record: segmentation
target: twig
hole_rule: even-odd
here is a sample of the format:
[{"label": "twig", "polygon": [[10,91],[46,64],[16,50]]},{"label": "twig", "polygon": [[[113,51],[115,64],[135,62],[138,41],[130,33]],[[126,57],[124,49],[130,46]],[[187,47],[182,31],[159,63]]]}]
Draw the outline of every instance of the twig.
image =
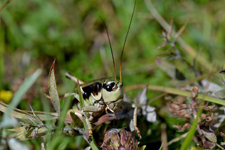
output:
[{"label": "twig", "polygon": [[168,146],[186,137],[188,133],[188,132],[184,134],[179,137],[178,137],[174,139],[169,142],[168,141]]},{"label": "twig", "polygon": [[7,0],[0,8],[0,14],[1,12],[12,0]]}]

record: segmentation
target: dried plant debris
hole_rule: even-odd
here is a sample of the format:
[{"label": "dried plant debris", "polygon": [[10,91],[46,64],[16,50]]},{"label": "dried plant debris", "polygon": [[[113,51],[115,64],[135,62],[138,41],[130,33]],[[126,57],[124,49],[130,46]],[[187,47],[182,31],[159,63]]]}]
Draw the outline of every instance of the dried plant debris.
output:
[{"label": "dried plant debris", "polygon": [[[200,140],[197,144],[202,143],[198,146],[208,149],[213,149],[217,144],[217,137],[214,130],[212,130],[212,128],[217,120],[218,118],[217,114],[215,112],[215,106],[214,104],[210,105],[206,102],[203,106],[203,111],[199,119],[197,127],[198,136]],[[194,86],[190,95],[191,99],[186,98],[186,101],[177,101],[175,100],[168,105],[169,106],[169,110],[173,113],[174,116],[182,118],[185,118],[186,123],[183,125],[175,125],[173,126],[179,130],[176,131],[180,132],[184,132],[186,129],[190,129],[191,125],[191,124],[190,120],[194,120],[196,117],[200,104],[200,102],[196,100],[196,99],[198,92],[198,86]]]},{"label": "dried plant debris", "polygon": [[101,146],[102,149],[107,150],[107,149],[114,150],[144,150],[146,146],[138,147],[139,142],[136,141],[132,133],[133,132],[129,132],[124,129],[109,129],[105,134],[103,142]]},{"label": "dried plant debris", "polygon": [[137,96],[134,101],[137,106],[140,107],[141,107],[142,111],[142,115],[144,115],[145,116],[147,121],[150,122],[155,122],[157,121],[156,117],[157,117],[155,109],[156,108],[149,105],[147,105],[148,101],[149,101],[146,94],[147,90],[147,85],[143,90],[141,93],[140,90]]}]

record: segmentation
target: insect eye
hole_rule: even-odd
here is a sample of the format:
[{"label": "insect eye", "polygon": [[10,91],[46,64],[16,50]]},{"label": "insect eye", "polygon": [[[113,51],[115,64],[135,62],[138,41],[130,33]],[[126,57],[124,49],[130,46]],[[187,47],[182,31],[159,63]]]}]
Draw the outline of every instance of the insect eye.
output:
[{"label": "insect eye", "polygon": [[112,87],[111,84],[106,85],[105,83],[103,86],[104,90],[105,89],[108,91],[112,91]]},{"label": "insect eye", "polygon": [[107,91],[112,91],[112,86],[111,85],[107,85],[106,88]]}]

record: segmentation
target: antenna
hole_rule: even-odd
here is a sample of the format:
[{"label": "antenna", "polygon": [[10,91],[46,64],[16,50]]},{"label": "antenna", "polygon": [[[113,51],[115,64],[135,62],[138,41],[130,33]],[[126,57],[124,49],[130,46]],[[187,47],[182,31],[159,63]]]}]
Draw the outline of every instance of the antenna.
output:
[{"label": "antenna", "polygon": [[113,52],[111,43],[108,31],[107,27],[105,23],[101,17],[100,17],[106,30],[108,39],[110,46],[112,56],[114,68],[115,84],[115,88],[117,88],[117,84],[116,73],[115,64]]},{"label": "antenna", "polygon": [[122,85],[122,71],[121,73],[122,65],[122,57],[126,42],[128,35],[131,25],[134,13],[136,5],[136,0],[135,0],[135,4],[133,10],[131,18],[128,29],[125,39],[122,51],[120,61],[120,81]]}]

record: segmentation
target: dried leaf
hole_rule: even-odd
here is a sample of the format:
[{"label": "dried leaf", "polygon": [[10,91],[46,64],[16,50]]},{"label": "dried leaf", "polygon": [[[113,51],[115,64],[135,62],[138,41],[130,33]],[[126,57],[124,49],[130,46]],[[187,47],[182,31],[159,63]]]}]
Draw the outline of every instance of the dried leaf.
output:
[{"label": "dried leaf", "polygon": [[145,148],[145,146],[144,146],[140,148],[138,146],[139,143],[136,141],[132,133],[127,131],[124,129],[109,129],[105,134],[103,144],[102,143],[101,148],[106,149],[111,149],[115,150],[124,149],[128,150],[132,149],[133,150],[137,150],[141,149],[144,150]]},{"label": "dried leaf", "polygon": [[147,114],[146,117],[147,121],[150,122],[156,122],[157,120],[157,116],[155,111],[155,107],[152,107],[148,105],[146,109]]},{"label": "dried leaf", "polygon": [[207,87],[206,92],[211,91],[211,92],[215,92],[224,89],[222,87],[217,84],[213,82],[208,81],[204,79],[202,80],[201,81],[203,87]]},{"label": "dried leaf", "polygon": [[143,115],[146,116],[146,120],[149,122],[153,122],[157,121],[156,115],[157,116],[155,111],[155,107],[154,107],[147,105],[148,99],[146,94],[147,90],[147,87],[149,86],[146,86],[141,93],[139,92],[137,97],[136,97],[134,101],[136,101],[136,105],[139,106],[141,106],[142,112]]},{"label": "dried leaf", "polygon": [[217,144],[207,141],[205,141],[203,145],[203,147],[206,149],[208,149],[212,150],[216,145]]},{"label": "dried leaf", "polygon": [[49,75],[49,79],[48,83],[49,89],[49,94],[51,98],[52,103],[55,109],[59,116],[60,114],[60,104],[59,95],[58,95],[56,82],[55,75],[55,68],[54,70],[55,63],[55,59],[51,67]]},{"label": "dried leaf", "polygon": [[199,88],[196,84],[192,89],[190,97],[193,98],[193,99],[197,97],[198,92]]},{"label": "dried leaf", "polygon": [[112,129],[108,130],[105,134],[103,142],[102,146],[101,144],[101,148],[102,148],[106,145],[109,140],[110,139],[112,138],[110,137],[114,134],[119,132],[119,129]]},{"label": "dried leaf", "polygon": [[214,92],[214,96],[218,98],[223,99],[225,98],[225,89],[224,89]]},{"label": "dried leaf", "polygon": [[137,106],[139,106],[147,104],[148,99],[146,94],[147,90],[147,87],[149,86],[146,86],[141,93],[139,90],[137,97],[133,100],[135,101]]},{"label": "dried leaf", "polygon": [[217,143],[217,138],[214,132],[207,132],[203,130],[201,130],[206,138],[212,142],[215,143]]}]

